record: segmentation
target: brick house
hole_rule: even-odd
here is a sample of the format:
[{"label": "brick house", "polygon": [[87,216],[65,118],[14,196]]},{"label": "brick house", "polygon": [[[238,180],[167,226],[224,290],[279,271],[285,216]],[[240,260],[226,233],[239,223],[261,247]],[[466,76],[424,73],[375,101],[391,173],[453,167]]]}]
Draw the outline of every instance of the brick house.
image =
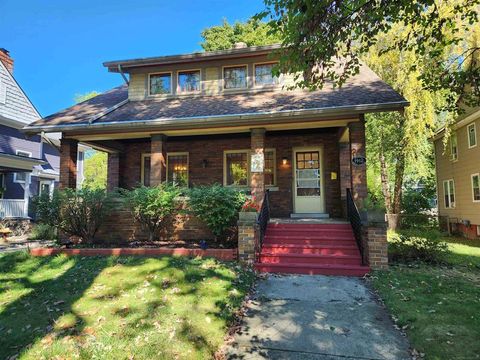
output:
[{"label": "brick house", "polygon": [[[364,65],[359,73],[338,90],[327,85],[322,91],[286,90],[286,86],[293,83],[293,76],[283,75],[278,78],[272,76],[277,45],[250,47],[240,46],[229,50],[106,62],[107,71],[121,74],[127,84],[115,88],[87,101],[30,124],[24,130],[29,133],[62,131],[60,177],[61,187],[74,187],[76,183],[75,164],[78,144],[82,143],[108,152],[108,190],[118,187],[129,188],[139,184],[154,185],[166,181],[188,186],[217,183],[249,190],[258,202],[262,202],[265,190],[269,189],[271,218],[346,218],[347,189],[351,189],[356,206],[361,209],[367,193],[365,155],[365,114],[370,112],[401,111],[409,103]],[[387,254],[382,250],[382,262]]]}]

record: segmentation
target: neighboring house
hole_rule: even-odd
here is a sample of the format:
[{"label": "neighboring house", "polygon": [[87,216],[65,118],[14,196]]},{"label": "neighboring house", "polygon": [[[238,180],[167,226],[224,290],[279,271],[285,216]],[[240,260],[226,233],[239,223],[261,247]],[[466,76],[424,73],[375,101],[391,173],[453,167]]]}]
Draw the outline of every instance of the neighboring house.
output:
[{"label": "neighboring house", "polygon": [[438,205],[439,215],[447,218],[451,232],[460,232],[469,238],[480,238],[480,134],[480,108],[469,109],[469,110],[458,119],[452,129],[452,133],[445,148],[444,144],[445,128],[438,131],[434,139],[436,162]]},{"label": "neighboring house", "polygon": [[276,62],[274,52],[279,46],[246,47],[241,45],[229,50],[107,62],[103,65],[111,72],[120,73],[126,80],[129,74],[128,84],[115,88],[87,101],[30,124],[23,130],[31,134],[43,132],[62,132],[60,182],[63,187],[75,187],[75,156],[79,142],[108,152],[108,188],[122,187],[130,188],[140,184],[155,185],[165,181],[187,186],[217,183],[251,191],[257,202],[262,203],[266,189],[270,189],[270,209],[272,217],[335,218],[346,217],[347,188],[351,188],[356,205],[361,208],[367,195],[364,113],[384,111],[400,111],[409,103],[365,66],[339,90],[326,85],[322,91],[286,90],[284,85],[292,84],[293,76],[272,77],[272,68]]},{"label": "neighboring house", "polygon": [[40,119],[40,115],[13,76],[13,68],[14,62],[7,50],[0,48],[0,186],[1,190],[0,209],[0,218],[30,218],[33,214],[29,213],[29,202],[32,197],[43,192],[52,193],[55,186],[59,180],[59,171],[60,165],[59,150],[60,140],[54,135],[46,136],[38,135],[28,136],[19,130],[29,124]]}]

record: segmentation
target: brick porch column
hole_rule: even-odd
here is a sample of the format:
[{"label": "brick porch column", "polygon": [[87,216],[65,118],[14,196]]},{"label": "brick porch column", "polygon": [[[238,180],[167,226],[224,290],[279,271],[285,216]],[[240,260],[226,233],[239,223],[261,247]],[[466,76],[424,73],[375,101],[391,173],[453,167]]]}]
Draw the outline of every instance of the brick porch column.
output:
[{"label": "brick porch column", "polygon": [[[367,187],[366,168],[366,164],[358,165],[351,163],[351,183],[352,195],[359,210],[364,208],[364,201],[367,197]],[[366,157],[365,130],[365,125],[364,116],[362,115],[359,122],[348,123],[350,142],[350,162],[355,157]]]},{"label": "brick porch column", "polygon": [[77,164],[78,144],[78,140],[62,138],[60,146],[60,179],[59,188],[62,189],[69,188],[76,189],[77,183]]},{"label": "brick porch column", "polygon": [[108,153],[107,172],[107,191],[110,192],[115,190],[115,189],[119,187],[119,172],[120,154],[118,153]]},{"label": "brick porch column", "polygon": [[[264,170],[263,168],[261,172],[251,172],[251,177],[250,181],[252,197],[253,195],[255,197],[255,201],[260,205],[263,200],[265,191]],[[265,129],[261,128],[251,129],[251,149],[252,155],[259,155],[264,158],[265,144]]]},{"label": "brick porch column", "polygon": [[348,142],[339,142],[339,152],[340,174],[339,176],[340,182],[341,198],[342,212],[345,217],[347,216],[346,209],[346,189],[351,188],[352,184],[351,177],[351,168],[350,145]]},{"label": "brick porch column", "polygon": [[388,253],[387,230],[387,223],[371,223],[365,228],[366,242],[367,242],[365,250],[368,263],[371,269],[378,270],[384,270],[388,268]]},{"label": "brick porch column", "polygon": [[151,135],[151,146],[150,179],[150,186],[156,186],[160,184],[166,180],[166,136],[162,134]]}]

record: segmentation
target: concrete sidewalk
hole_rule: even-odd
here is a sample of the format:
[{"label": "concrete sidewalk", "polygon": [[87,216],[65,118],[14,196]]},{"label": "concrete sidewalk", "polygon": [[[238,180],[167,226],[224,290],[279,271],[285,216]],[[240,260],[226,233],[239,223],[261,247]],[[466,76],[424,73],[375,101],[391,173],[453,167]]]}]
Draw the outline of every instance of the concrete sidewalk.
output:
[{"label": "concrete sidewalk", "polygon": [[384,308],[378,304],[361,279],[349,277],[305,276],[294,275],[281,277],[273,276],[261,281],[258,286],[256,299],[249,308],[240,333],[236,335],[234,345],[228,349],[227,359],[320,359],[324,360],[355,359],[410,359],[409,345],[406,339],[394,327],[392,322]]}]

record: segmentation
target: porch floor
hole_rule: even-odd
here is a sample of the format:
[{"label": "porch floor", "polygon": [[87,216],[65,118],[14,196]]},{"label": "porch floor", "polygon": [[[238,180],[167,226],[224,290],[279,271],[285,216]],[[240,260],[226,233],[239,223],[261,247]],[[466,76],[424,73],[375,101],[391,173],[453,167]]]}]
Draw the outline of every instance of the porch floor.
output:
[{"label": "porch floor", "polygon": [[276,224],[349,224],[349,223],[346,219],[338,218],[326,218],[322,219],[310,218],[271,218],[269,222],[269,223]]}]

